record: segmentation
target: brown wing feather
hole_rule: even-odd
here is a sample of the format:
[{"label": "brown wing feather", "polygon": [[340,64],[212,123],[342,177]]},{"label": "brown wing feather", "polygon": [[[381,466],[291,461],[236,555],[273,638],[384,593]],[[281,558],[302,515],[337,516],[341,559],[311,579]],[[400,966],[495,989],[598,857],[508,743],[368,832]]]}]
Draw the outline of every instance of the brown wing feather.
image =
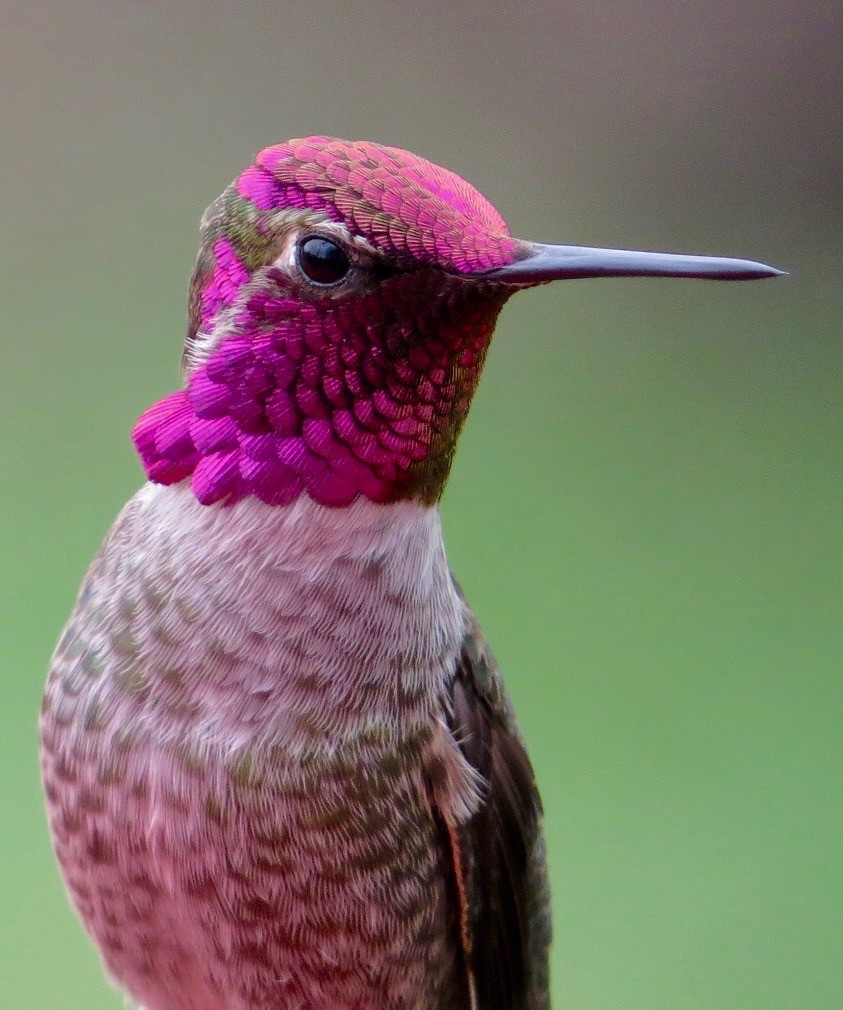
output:
[{"label": "brown wing feather", "polygon": [[462,910],[467,963],[474,980],[479,1010],[544,1010],[550,1005],[547,986],[550,928],[547,885],[541,829],[541,805],[530,761],[520,738],[498,668],[473,619],[452,685],[451,729],[467,760],[480,774],[484,783],[483,801],[477,813],[450,843],[458,848],[454,855],[458,900],[467,904]]}]

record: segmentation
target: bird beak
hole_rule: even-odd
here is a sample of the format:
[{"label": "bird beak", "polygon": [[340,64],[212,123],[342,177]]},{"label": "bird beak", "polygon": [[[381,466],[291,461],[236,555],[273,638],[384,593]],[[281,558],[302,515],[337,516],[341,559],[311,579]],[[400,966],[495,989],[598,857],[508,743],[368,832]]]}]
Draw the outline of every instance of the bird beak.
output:
[{"label": "bird beak", "polygon": [[517,286],[530,286],[558,279],[640,276],[702,278],[724,280],[749,280],[784,275],[786,272],[764,264],[748,260],[718,257],[531,243],[520,243],[527,254],[510,264],[478,275],[496,281]]}]

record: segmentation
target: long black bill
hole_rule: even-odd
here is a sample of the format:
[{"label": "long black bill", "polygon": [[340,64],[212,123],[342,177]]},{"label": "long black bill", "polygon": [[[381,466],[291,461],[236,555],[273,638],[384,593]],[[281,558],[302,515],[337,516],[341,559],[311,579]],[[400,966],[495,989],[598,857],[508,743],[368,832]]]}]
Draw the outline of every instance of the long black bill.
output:
[{"label": "long black bill", "polygon": [[528,251],[525,257],[505,266],[485,273],[484,277],[515,285],[530,285],[558,279],[640,276],[699,278],[726,280],[749,280],[784,275],[786,272],[758,262],[731,258],[531,243],[524,243]]}]

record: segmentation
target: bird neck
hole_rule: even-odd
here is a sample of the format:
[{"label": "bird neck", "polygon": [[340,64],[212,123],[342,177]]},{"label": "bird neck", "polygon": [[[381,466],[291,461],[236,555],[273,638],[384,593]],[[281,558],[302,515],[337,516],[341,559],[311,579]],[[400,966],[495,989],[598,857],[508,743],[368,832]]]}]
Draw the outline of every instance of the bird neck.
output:
[{"label": "bird neck", "polygon": [[103,605],[96,619],[106,639],[112,617],[120,642],[131,637],[133,666],[145,684],[126,694],[118,677],[114,685],[114,702],[134,706],[139,696],[154,699],[157,726],[178,735],[200,724],[204,735],[220,740],[279,741],[294,751],[312,749],[373,733],[380,737],[405,736],[415,727],[427,726],[442,703],[447,680],[456,663],[467,619],[446,562],[438,509],[411,501],[379,506],[362,498],[344,510],[325,508],[304,495],[287,507],[270,506],[248,497],[226,508],[201,506],[188,488],[149,485],[126,507],[104,549],[95,583]]}]

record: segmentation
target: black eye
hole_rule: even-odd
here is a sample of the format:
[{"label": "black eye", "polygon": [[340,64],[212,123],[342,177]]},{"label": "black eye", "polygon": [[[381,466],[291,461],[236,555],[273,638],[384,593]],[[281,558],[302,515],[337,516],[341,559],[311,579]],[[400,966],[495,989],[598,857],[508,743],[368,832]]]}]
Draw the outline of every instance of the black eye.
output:
[{"label": "black eye", "polygon": [[304,240],[298,247],[298,259],[301,270],[310,281],[322,285],[332,285],[338,283],[347,275],[350,268],[350,262],[346,253],[339,245],[328,239],[321,237],[311,237]]}]

